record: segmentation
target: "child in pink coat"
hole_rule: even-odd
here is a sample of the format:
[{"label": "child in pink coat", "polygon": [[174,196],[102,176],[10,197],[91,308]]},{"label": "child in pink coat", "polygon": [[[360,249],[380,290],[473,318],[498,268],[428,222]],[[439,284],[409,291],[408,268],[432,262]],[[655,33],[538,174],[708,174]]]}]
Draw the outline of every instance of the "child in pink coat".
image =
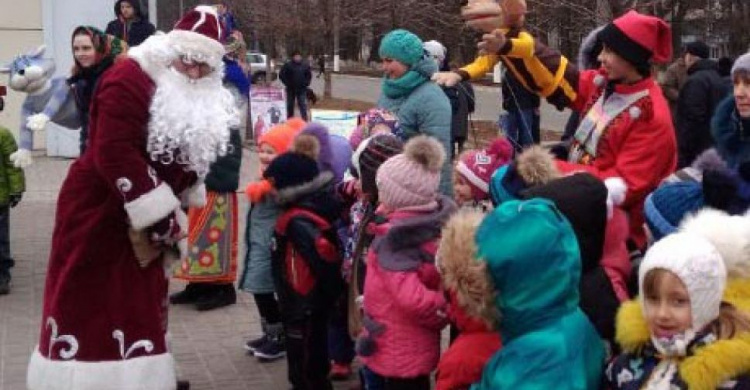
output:
[{"label": "child in pink coat", "polygon": [[357,351],[368,372],[382,378],[385,389],[409,388],[417,390],[430,388],[429,374],[436,368],[439,358],[441,329],[447,324],[446,303],[439,274],[434,261],[442,227],[456,208],[452,200],[438,195],[441,168],[445,159],[445,150],[437,140],[426,136],[417,136],[406,143],[403,153],[388,159],[378,170],[376,178],[380,203],[380,213],[386,217],[386,222],[370,226],[375,236],[367,256],[367,270],[364,288],[364,329],[357,342]]}]

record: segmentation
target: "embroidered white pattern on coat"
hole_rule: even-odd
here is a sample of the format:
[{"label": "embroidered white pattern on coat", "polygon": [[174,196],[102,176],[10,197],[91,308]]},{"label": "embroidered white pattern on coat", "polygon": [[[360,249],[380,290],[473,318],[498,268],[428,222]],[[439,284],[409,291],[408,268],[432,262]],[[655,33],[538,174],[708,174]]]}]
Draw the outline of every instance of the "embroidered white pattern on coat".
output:
[{"label": "embroidered white pattern on coat", "polygon": [[52,359],[52,350],[55,345],[60,342],[68,344],[69,348],[60,350],[59,353],[60,358],[67,360],[72,359],[77,353],[79,348],[79,344],[76,338],[71,335],[62,335],[58,336],[58,325],[56,321],[52,316],[47,319],[47,327],[51,328],[50,335],[47,358]]},{"label": "embroidered white pattern on coat", "polygon": [[125,197],[127,193],[131,191],[133,187],[131,180],[125,177],[117,178],[116,185],[121,194]]},{"label": "embroidered white pattern on coat", "polygon": [[148,353],[152,352],[154,348],[153,342],[146,340],[141,340],[136,342],[126,349],[125,338],[124,332],[118,329],[113,332],[113,338],[118,341],[119,345],[120,354],[123,360],[127,360],[133,352],[139,349],[143,349]]}]

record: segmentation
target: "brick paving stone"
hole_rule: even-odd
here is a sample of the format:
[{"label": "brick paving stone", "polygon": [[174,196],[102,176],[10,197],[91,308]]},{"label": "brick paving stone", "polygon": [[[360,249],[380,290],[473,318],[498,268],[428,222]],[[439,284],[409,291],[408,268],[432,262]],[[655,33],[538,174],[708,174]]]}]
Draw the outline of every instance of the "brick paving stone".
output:
[{"label": "brick paving stone", "polygon": [[[25,388],[26,364],[38,338],[43,292],[58,193],[72,160],[46,157],[38,154],[33,165],[26,170],[27,190],[23,200],[11,213],[11,249],[16,262],[13,274],[12,291],[10,295],[0,297],[0,390],[21,390]],[[245,340],[260,333],[260,322],[251,295],[239,291],[236,305],[200,314],[188,306],[171,306],[170,311],[170,335],[179,377],[191,381],[191,390],[267,390],[285,390],[289,388],[286,378],[286,364],[284,360],[271,363],[261,363],[247,354],[243,347]],[[246,148],[243,161],[241,187],[257,175],[257,158]],[[240,234],[244,231],[244,216],[248,206],[244,196],[240,196],[241,216]],[[183,282],[173,281],[170,288],[173,293],[185,287]],[[350,389],[353,383],[339,382],[334,385],[337,390]],[[239,254],[245,253],[242,243]]]}]

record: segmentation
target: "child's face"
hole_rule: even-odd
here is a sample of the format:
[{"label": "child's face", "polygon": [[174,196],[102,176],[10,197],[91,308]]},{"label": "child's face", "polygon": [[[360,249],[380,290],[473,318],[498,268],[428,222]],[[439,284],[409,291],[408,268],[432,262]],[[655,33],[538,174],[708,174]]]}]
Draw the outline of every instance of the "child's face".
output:
[{"label": "child's face", "polygon": [[454,173],[454,199],[457,204],[460,205],[471,202],[473,199],[471,187],[461,175]]},{"label": "child's face", "polygon": [[750,118],[750,77],[747,78],[743,77],[739,77],[735,79],[734,86],[734,94],[737,108],[739,113],[742,118]]},{"label": "child's face", "polygon": [[262,144],[259,149],[258,153],[261,170],[265,170],[272,160],[277,156],[277,152],[274,148],[267,144]]},{"label": "child's face", "polygon": [[605,69],[610,80],[627,80],[638,74],[634,66],[629,63],[624,59],[605,45],[598,57],[598,59],[602,64]]},{"label": "child's face", "polygon": [[659,269],[650,271],[646,278],[650,277],[652,273],[657,272],[654,276],[653,291],[644,291],[644,314],[652,335],[661,338],[668,338],[683,333],[692,327],[691,307],[690,300],[687,290],[681,280],[671,272]]}]

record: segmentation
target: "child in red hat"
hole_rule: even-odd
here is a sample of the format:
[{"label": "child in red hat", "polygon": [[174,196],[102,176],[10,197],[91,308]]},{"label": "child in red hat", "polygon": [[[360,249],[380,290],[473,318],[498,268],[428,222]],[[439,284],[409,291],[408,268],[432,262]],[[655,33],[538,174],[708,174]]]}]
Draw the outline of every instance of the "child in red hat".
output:
[{"label": "child in red hat", "polygon": [[[564,170],[583,169],[603,180],[613,177],[621,177],[627,185],[627,192],[621,208],[628,214],[630,226],[629,240],[633,249],[644,249],[646,242],[643,208],[645,197],[657,187],[663,179],[673,172],[677,163],[676,142],[669,107],[651,72],[652,63],[666,63],[672,56],[672,38],[669,24],[658,18],[630,11],[604,27],[597,35],[604,48],[598,57],[602,67],[597,70],[579,70],[563,56],[534,39],[518,40],[497,30],[484,36],[479,48],[488,53],[511,61],[528,74],[533,75],[534,81],[525,85],[542,96],[547,96],[544,91],[533,87],[541,85],[561,86],[566,92],[567,106],[582,113],[582,119],[570,144],[559,147],[555,154],[565,159],[559,165],[572,165]],[[553,63],[568,64],[565,69],[550,67]]]},{"label": "child in red hat", "polygon": [[459,206],[465,206],[487,210],[483,203],[489,200],[489,182],[494,172],[500,167],[512,161],[514,153],[514,149],[508,140],[503,137],[495,140],[485,150],[469,150],[459,155],[459,160],[454,169],[454,199]]}]

